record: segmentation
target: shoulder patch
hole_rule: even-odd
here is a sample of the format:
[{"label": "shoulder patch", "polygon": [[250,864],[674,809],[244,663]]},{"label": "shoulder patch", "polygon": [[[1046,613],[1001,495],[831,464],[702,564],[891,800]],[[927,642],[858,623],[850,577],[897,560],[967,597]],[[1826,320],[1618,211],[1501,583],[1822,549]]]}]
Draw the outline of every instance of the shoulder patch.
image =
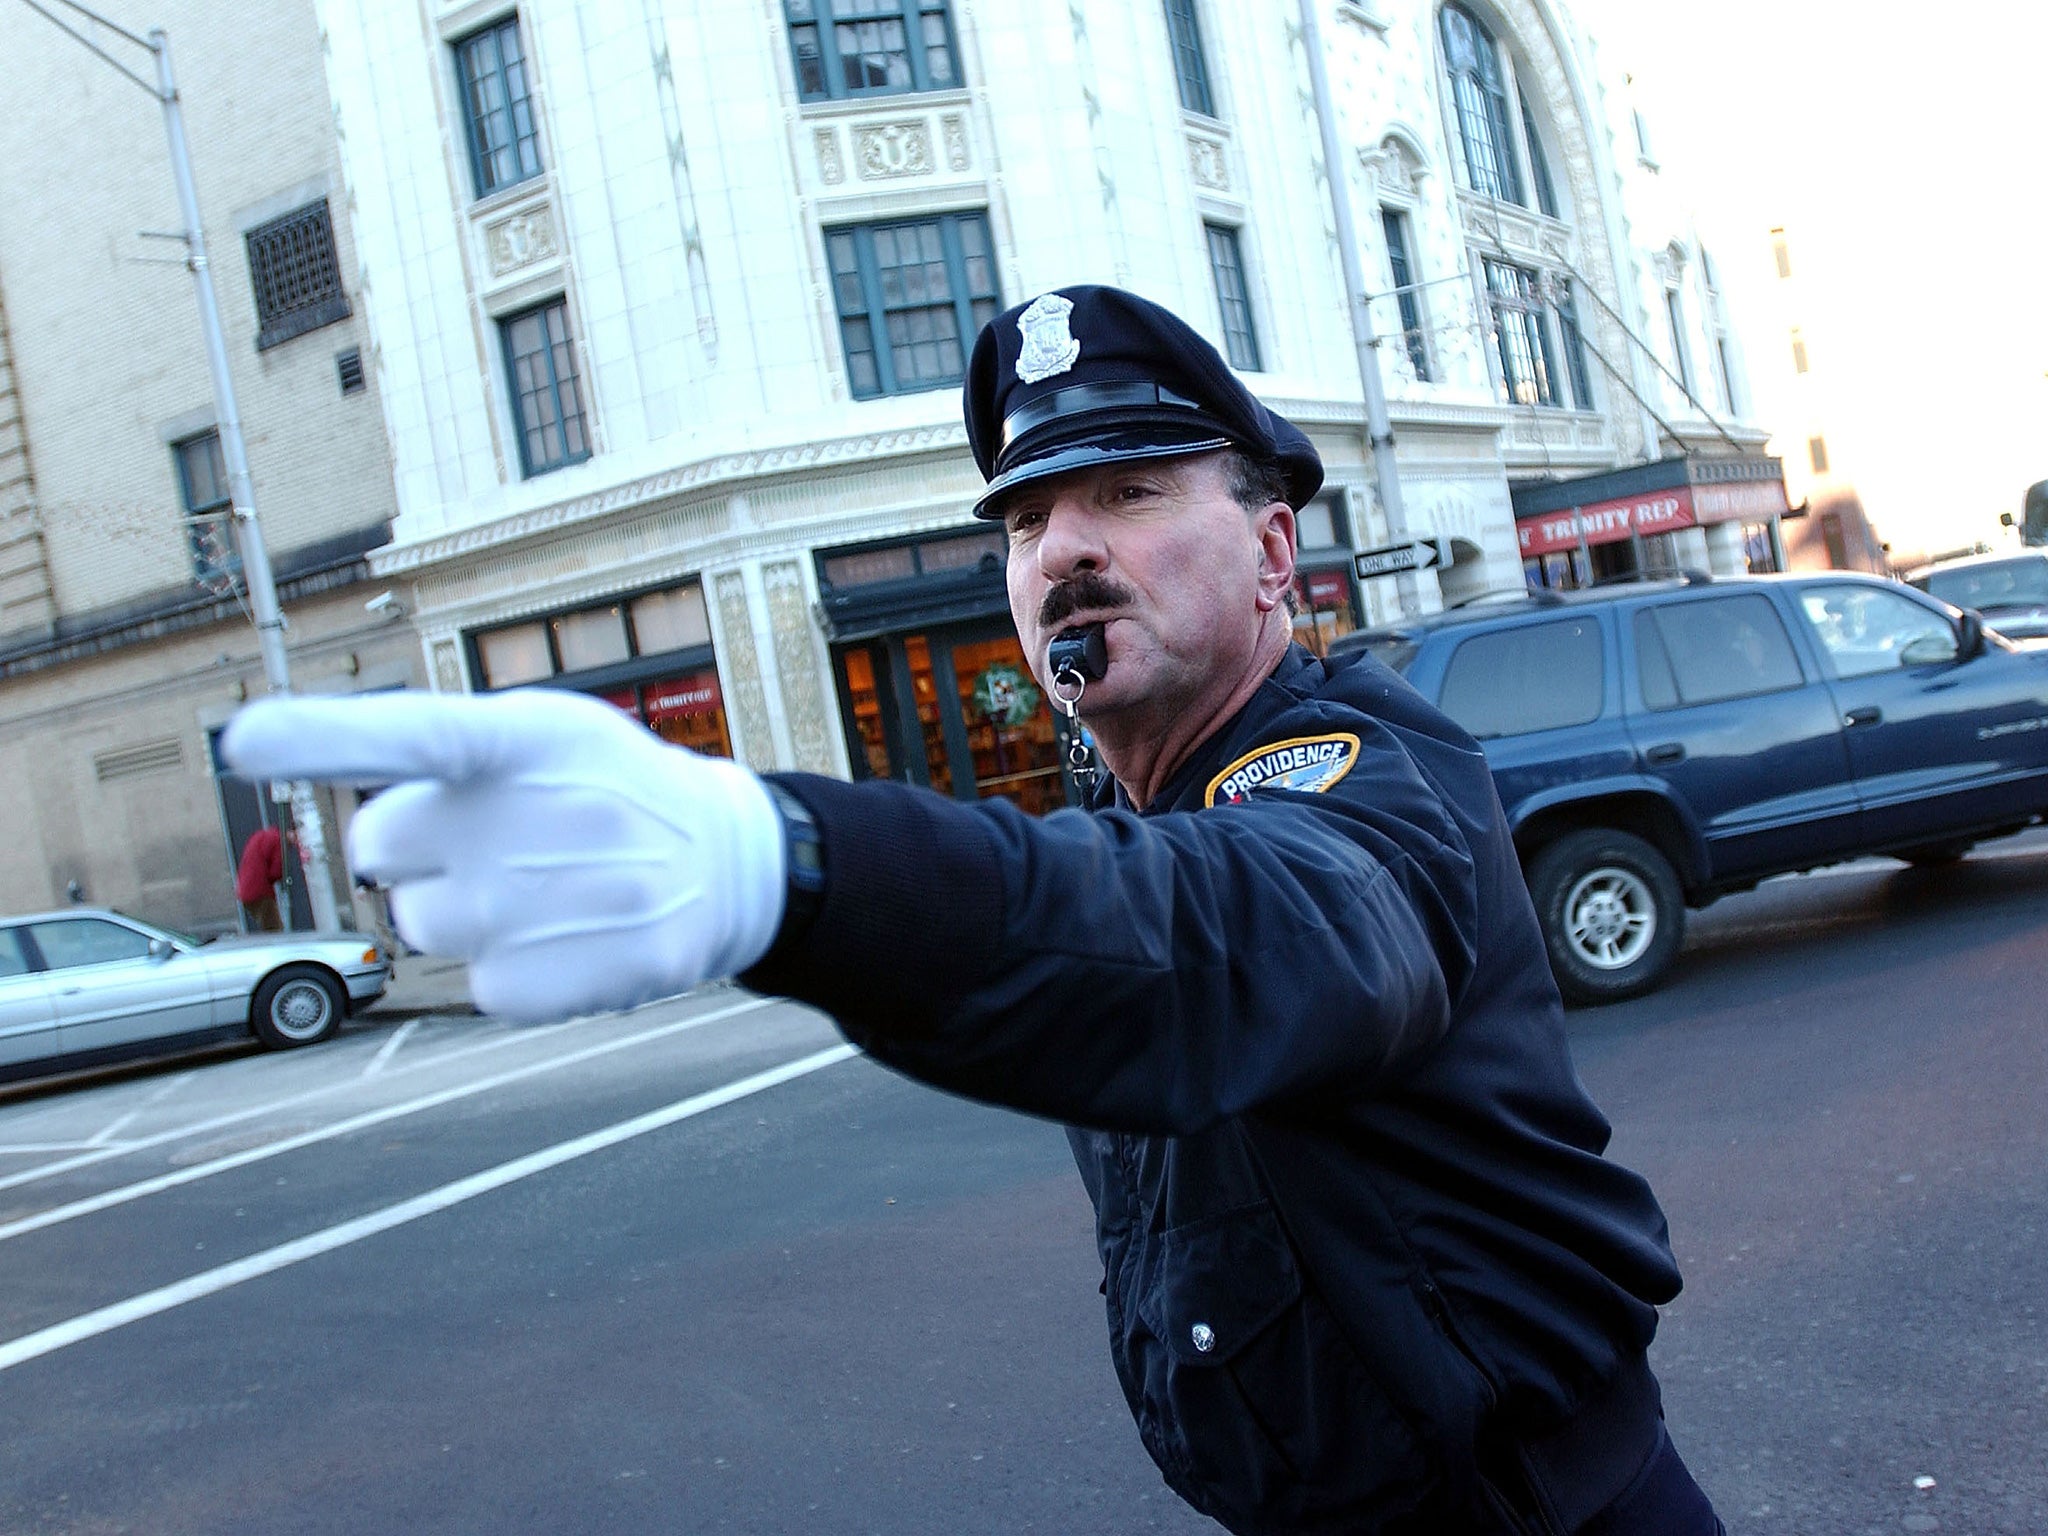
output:
[{"label": "shoulder patch", "polygon": [[1263,746],[1229,764],[1208,784],[1204,806],[1242,801],[1255,789],[1273,789],[1310,793],[1325,793],[1349,772],[1357,760],[1361,745],[1359,737],[1348,732],[1292,739]]}]

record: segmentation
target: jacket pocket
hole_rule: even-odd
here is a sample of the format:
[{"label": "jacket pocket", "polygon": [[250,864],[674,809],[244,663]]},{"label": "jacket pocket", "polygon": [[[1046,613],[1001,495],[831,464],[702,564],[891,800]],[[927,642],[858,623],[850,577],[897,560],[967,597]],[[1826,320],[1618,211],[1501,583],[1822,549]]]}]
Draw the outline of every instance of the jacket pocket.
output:
[{"label": "jacket pocket", "polygon": [[1138,1405],[1140,1434],[1171,1484],[1197,1506],[1237,1531],[1352,1531],[1396,1524],[1427,1499],[1439,1473],[1421,1440],[1345,1339],[1328,1308],[1304,1275],[1274,1209],[1261,1203],[1169,1229],[1150,1239],[1122,1349],[1122,1364]]}]

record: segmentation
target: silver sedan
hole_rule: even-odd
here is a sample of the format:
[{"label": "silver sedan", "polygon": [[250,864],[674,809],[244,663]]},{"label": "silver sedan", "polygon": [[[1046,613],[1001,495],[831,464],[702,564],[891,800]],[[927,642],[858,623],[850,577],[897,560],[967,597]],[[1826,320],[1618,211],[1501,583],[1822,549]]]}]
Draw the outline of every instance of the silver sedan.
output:
[{"label": "silver sedan", "polygon": [[75,907],[0,921],[0,1080],[253,1035],[276,1050],[314,1043],[332,1035],[346,1016],[382,995],[392,973],[388,958],[376,944],[358,935],[304,933],[233,936],[207,941],[102,908]]}]

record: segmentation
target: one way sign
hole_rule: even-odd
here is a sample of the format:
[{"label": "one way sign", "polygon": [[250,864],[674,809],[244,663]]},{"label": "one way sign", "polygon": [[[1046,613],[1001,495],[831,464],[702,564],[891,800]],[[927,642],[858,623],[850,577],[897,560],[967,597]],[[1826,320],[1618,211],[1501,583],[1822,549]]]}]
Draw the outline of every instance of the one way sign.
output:
[{"label": "one way sign", "polygon": [[1436,568],[1450,563],[1448,547],[1443,539],[1423,539],[1361,552],[1355,556],[1355,570],[1359,578],[1366,579]]}]

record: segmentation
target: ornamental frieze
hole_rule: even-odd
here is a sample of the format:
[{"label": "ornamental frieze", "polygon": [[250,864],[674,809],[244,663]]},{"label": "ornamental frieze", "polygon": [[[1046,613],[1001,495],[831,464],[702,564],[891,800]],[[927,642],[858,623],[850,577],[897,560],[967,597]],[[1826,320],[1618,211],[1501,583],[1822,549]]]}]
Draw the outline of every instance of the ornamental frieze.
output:
[{"label": "ornamental frieze", "polygon": [[922,119],[860,127],[856,131],[856,161],[860,178],[872,180],[931,174],[936,169],[928,125]]},{"label": "ornamental frieze", "polygon": [[542,204],[518,210],[485,226],[483,234],[492,276],[499,277],[554,258],[559,254],[559,245],[551,207]]}]

